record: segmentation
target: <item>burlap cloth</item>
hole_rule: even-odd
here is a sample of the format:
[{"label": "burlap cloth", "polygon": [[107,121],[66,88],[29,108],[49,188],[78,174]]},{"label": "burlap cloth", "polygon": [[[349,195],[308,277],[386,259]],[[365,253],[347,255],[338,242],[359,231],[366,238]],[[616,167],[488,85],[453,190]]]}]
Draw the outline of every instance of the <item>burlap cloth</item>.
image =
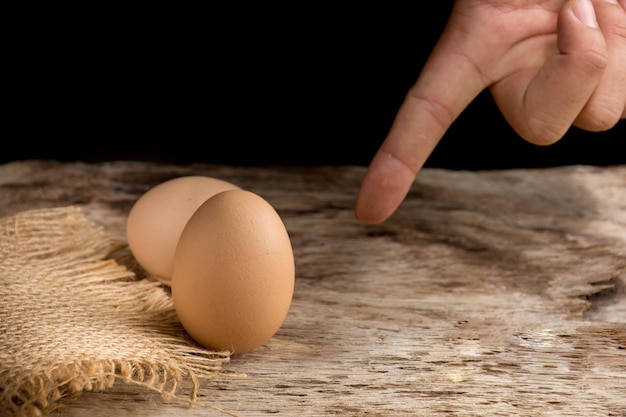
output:
[{"label": "burlap cloth", "polygon": [[66,404],[82,392],[109,388],[117,381],[127,381],[160,392],[164,398],[195,403],[199,381],[221,374],[222,364],[229,360],[229,353],[208,351],[195,344],[186,336],[177,318],[167,288],[153,280],[143,278],[121,263],[113,254],[123,252],[124,243],[87,220],[79,207],[70,207],[35,210],[0,219],[0,416],[44,416]]}]

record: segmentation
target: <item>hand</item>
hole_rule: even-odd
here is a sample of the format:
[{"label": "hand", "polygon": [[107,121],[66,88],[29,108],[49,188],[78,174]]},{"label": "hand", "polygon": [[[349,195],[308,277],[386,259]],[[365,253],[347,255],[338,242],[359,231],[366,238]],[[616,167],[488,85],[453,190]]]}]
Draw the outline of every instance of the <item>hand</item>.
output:
[{"label": "hand", "polygon": [[408,93],[385,140],[373,159],[361,185],[355,209],[358,218],[368,224],[380,223],[390,217],[404,199],[418,172],[438,142],[456,118],[482,90],[488,88],[504,117],[522,138],[537,145],[547,145],[558,141],[572,125],[588,131],[610,130],[621,118],[626,118],[626,0],[457,0],[445,29],[415,84]]}]

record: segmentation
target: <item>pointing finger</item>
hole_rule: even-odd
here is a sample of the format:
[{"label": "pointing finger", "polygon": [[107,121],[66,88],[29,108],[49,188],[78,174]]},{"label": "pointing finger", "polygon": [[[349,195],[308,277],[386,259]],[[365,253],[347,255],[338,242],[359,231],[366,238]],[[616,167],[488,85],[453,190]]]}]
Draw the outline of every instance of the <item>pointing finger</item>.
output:
[{"label": "pointing finger", "polygon": [[358,195],[355,209],[357,217],[364,222],[372,224],[382,222],[392,214],[404,199],[418,172],[438,142],[453,122],[465,108],[487,85],[483,79],[472,59],[454,47],[460,42],[452,35],[442,37],[422,71],[415,85],[411,88],[399,110],[388,135],[373,159],[365,176]]}]

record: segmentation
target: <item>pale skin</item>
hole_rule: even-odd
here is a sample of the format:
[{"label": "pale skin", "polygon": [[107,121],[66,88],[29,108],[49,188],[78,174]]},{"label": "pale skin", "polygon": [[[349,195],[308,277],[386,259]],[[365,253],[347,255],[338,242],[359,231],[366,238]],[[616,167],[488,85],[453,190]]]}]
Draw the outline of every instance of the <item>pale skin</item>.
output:
[{"label": "pale skin", "polygon": [[626,0],[457,0],[447,26],[415,83],[406,95],[387,136],[369,166],[358,194],[355,209],[357,217],[364,223],[373,224],[383,222],[395,212],[404,199],[416,176],[440,139],[458,116],[484,89],[488,89],[506,120],[522,138],[535,145],[548,145],[560,140],[572,125],[591,132],[608,131],[626,116]]}]

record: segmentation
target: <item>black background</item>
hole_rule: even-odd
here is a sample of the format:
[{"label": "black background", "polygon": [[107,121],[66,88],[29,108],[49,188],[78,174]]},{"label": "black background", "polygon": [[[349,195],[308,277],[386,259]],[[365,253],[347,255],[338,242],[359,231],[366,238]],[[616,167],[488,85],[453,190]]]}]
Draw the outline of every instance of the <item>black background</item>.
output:
[{"label": "black background", "polygon": [[[385,136],[408,88],[412,85],[445,24],[451,2],[443,2],[418,15],[410,8],[391,7],[339,14],[326,10],[280,10],[282,16],[267,10],[225,11],[171,10],[120,12],[110,10],[102,17],[28,26],[13,36],[20,41],[4,64],[10,71],[5,137],[0,162],[23,159],[49,159],[89,161],[134,160],[181,163],[204,162],[243,165],[310,165],[343,164],[367,165]],[[502,117],[487,91],[476,99],[446,133],[425,166],[459,169],[483,169],[537,167],[577,164],[610,165],[626,163],[626,121],[609,132],[591,133],[572,128],[561,141],[546,147],[531,145],[515,134]]]}]

